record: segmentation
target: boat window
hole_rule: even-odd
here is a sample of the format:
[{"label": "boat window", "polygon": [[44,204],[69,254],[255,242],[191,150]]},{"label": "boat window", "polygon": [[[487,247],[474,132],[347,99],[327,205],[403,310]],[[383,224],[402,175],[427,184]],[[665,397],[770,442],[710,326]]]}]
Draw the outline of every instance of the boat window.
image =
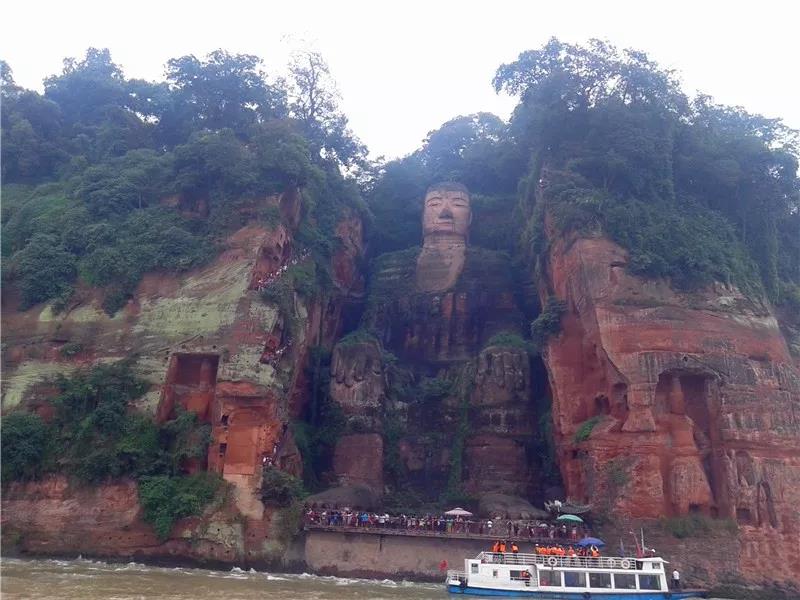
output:
[{"label": "boat window", "polygon": [[607,573],[590,573],[589,576],[590,587],[597,588],[611,588],[611,574]]},{"label": "boat window", "polygon": [[565,587],[586,587],[586,573],[584,572],[564,571],[564,583]]},{"label": "boat window", "polygon": [[498,570],[493,570],[492,573],[493,578],[497,578],[498,576]]},{"label": "boat window", "polygon": [[472,563],[470,566],[470,570],[472,574],[478,574],[479,570],[479,565],[476,563]]},{"label": "boat window", "polygon": [[646,590],[661,590],[660,580],[660,576],[654,575],[638,575],[639,581],[639,589]]},{"label": "boat window", "polygon": [[561,587],[561,572],[557,571],[543,570],[538,570],[539,581],[539,585],[544,586]]},{"label": "boat window", "polygon": [[615,587],[618,589],[636,589],[636,582],[634,574],[626,574],[614,573],[614,579]]}]

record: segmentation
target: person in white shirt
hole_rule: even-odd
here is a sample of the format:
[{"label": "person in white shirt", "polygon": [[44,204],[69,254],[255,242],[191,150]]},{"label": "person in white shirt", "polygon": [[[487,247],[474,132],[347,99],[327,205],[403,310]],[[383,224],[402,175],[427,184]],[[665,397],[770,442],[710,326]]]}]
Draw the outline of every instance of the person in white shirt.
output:
[{"label": "person in white shirt", "polygon": [[672,579],[673,589],[677,589],[676,590],[681,588],[680,579],[680,574],[679,572],[676,568],[672,573]]}]

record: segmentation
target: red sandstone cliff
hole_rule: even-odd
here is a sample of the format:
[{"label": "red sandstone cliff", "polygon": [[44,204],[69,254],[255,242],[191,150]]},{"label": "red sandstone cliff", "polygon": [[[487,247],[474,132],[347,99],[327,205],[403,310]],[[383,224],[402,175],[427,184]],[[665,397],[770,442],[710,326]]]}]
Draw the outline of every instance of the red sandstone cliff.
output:
[{"label": "red sandstone cliff", "polygon": [[568,495],[624,517],[651,518],[698,512],[736,520],[739,527],[740,574],[751,580],[799,580],[800,564],[796,549],[800,515],[800,377],[771,309],[766,303],[745,298],[737,289],[718,285],[692,294],[676,292],[666,281],[643,280],[626,272],[627,253],[606,238],[556,239],[552,238],[547,263],[547,287],[542,285],[542,298],[551,293],[568,304],[559,335],[550,339],[544,355],[553,396],[553,415],[561,470]]},{"label": "red sandstone cliff", "polygon": [[[800,567],[795,551],[800,507],[800,377],[770,307],[721,285],[692,294],[676,292],[665,281],[646,281],[626,273],[626,252],[605,238],[552,240],[542,298],[551,293],[568,303],[560,334],[550,340],[544,353],[552,394],[559,463],[568,495],[624,517],[644,518],[700,512],[738,521],[739,534],[726,567],[756,582],[765,577],[797,581]],[[363,280],[356,265],[361,252],[361,223],[352,217],[338,224],[339,249],[331,264],[338,292],[323,302],[295,298],[294,313],[301,326],[293,332],[285,315],[259,298],[257,285],[303,253],[294,243],[298,196],[278,200],[287,224],[270,229],[255,223],[231,234],[221,255],[208,266],[181,276],[147,275],[129,305],[112,319],[101,312],[92,290],[81,290],[65,312],[56,316],[46,305],[17,313],[12,296],[4,311],[4,408],[23,402],[34,408],[46,409],[47,376],[82,365],[139,353],[141,374],[153,384],[138,408],[163,419],[180,403],[213,425],[213,441],[207,459],[208,468],[220,472],[232,486],[229,502],[199,519],[178,524],[168,542],[160,544],[140,517],[134,485],[122,482],[90,490],[71,487],[59,478],[7,488],[3,497],[3,524],[23,549],[36,552],[81,552],[111,556],[177,556],[230,561],[274,557],[273,515],[256,497],[264,458],[298,474],[302,463],[286,423],[301,414],[306,401],[304,367],[311,344],[331,344],[339,337],[347,297],[363,293]],[[478,432],[466,442],[465,461],[470,490],[498,481],[525,483],[529,466],[517,440],[531,435],[530,374],[518,350],[481,347],[473,312],[481,312],[489,322],[509,312],[508,303],[493,300],[488,309],[468,295],[448,295],[425,307],[407,306],[416,326],[391,336],[408,356],[424,348],[430,361],[476,355],[476,388],[470,399]],[[337,449],[333,467],[345,482],[383,486],[383,441],[378,424],[365,408],[377,409],[384,390],[378,347],[367,344],[376,361],[361,364],[357,357],[371,354],[340,348],[334,354],[332,393],[351,416],[371,417]],[[399,451],[410,471],[423,470],[422,447],[411,437],[401,440]],[[73,340],[84,347],[76,356],[63,357],[58,349]],[[439,447],[439,464],[448,464],[447,448]],[[448,344],[421,343],[436,337]],[[788,558],[776,565],[776,551]]]},{"label": "red sandstone cliff", "polygon": [[[180,556],[214,560],[273,559],[276,552],[271,513],[259,499],[263,463],[268,462],[290,473],[301,475],[302,461],[287,424],[302,413],[308,390],[304,372],[310,345],[330,344],[340,335],[342,312],[349,296],[360,293],[363,283],[356,265],[362,251],[361,224],[357,217],[344,218],[335,231],[341,242],[330,263],[335,291],[309,300],[295,294],[289,307],[278,307],[264,301],[257,288],[282,277],[289,266],[314,259],[293,241],[302,199],[296,191],[261,201],[277,205],[283,216],[282,224],[268,228],[256,220],[228,236],[219,255],[208,265],[181,275],[146,274],[128,305],[111,318],[102,311],[94,289],[79,289],[67,309],[56,315],[49,305],[39,305],[20,313],[12,293],[4,296],[3,339],[12,351],[3,353],[3,411],[19,406],[46,411],[50,377],[83,366],[136,354],[138,374],[152,385],[135,408],[160,420],[169,419],[179,404],[212,426],[212,439],[207,458],[192,467],[218,472],[230,485],[229,501],[224,511],[206,515],[191,527],[179,523],[168,542],[161,544],[140,517],[135,483],[115,483],[88,489],[70,486],[60,478],[9,487],[3,494],[3,531],[16,533],[21,549],[34,552],[80,552],[110,556]],[[65,357],[58,350],[67,343],[80,344],[80,353]],[[192,548],[183,538],[189,536],[194,540]]]}]

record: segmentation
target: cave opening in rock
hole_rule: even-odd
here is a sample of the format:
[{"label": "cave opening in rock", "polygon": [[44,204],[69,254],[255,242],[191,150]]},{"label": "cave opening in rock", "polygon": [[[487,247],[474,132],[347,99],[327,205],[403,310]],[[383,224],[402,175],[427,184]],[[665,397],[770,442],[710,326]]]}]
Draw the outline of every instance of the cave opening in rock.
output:
[{"label": "cave opening in rock", "polygon": [[761,526],[768,523],[772,528],[778,528],[777,514],[775,508],[771,488],[768,482],[763,481],[758,485],[757,492],[757,503],[758,525]]},{"label": "cave opening in rock", "polygon": [[712,429],[712,406],[716,400],[715,378],[710,374],[681,368],[660,373],[656,387],[653,410],[659,429],[669,434],[671,451],[665,455],[664,471],[666,487],[670,490],[674,512],[678,514],[698,512],[710,515],[717,506],[718,488],[722,472],[714,447],[719,441],[719,432]]},{"label": "cave opening in rock", "polygon": [[753,525],[753,517],[751,511],[747,508],[743,508],[741,507],[736,509],[736,519],[739,524],[748,525]]},{"label": "cave opening in rock", "polygon": [[219,355],[207,353],[174,353],[171,358],[171,362],[168,369],[162,397],[158,410],[158,419],[162,421],[175,416],[175,407],[179,406],[188,411],[195,413],[201,421],[208,422],[216,385],[219,362]]},{"label": "cave opening in rock", "polygon": [[606,395],[602,395],[602,394],[595,397],[594,402],[594,416],[603,416],[611,414],[611,408],[609,399]]}]

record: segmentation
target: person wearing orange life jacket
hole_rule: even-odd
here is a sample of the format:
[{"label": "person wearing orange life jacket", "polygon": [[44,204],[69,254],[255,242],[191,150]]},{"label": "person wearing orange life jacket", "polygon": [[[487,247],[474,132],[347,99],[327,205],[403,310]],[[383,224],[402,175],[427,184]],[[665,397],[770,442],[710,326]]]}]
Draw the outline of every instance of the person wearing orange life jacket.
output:
[{"label": "person wearing orange life jacket", "polygon": [[590,549],[591,555],[594,558],[598,558],[600,555],[598,548],[596,546],[592,545]]},{"label": "person wearing orange life jacket", "polygon": [[542,554],[540,546],[539,546],[537,542],[534,547],[534,553],[538,555],[540,555]]},{"label": "person wearing orange life jacket", "polygon": [[498,539],[493,545],[492,544],[491,551],[494,553],[496,553],[500,552],[500,543]]},{"label": "person wearing orange life jacket", "polygon": [[499,552],[501,553],[505,553],[506,551],[506,544],[505,540],[501,542],[500,543],[499,548]]},{"label": "person wearing orange life jacket", "polygon": [[512,541],[511,546],[511,552],[516,554],[517,553],[519,552],[519,548],[517,544],[515,544],[517,543]]},{"label": "person wearing orange life jacket", "polygon": [[567,556],[572,557],[578,556],[577,555],[573,547],[571,546],[570,545],[567,551]]}]

